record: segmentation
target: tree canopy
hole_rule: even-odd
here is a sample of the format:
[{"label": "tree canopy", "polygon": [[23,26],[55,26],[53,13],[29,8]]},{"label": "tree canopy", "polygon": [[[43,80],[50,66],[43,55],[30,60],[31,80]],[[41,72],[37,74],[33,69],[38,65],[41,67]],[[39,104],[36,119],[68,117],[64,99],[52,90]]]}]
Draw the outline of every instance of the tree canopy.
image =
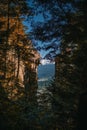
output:
[{"label": "tree canopy", "polygon": [[[86,20],[87,15],[86,0],[70,0],[72,1],[66,0],[67,1],[61,0],[53,0],[55,1],[47,0],[49,1],[43,0],[43,1],[39,0],[36,4],[41,7],[39,8],[38,6],[38,12],[43,14],[44,20],[45,18],[44,22],[38,22],[34,24],[33,29],[31,33],[33,35],[32,38],[34,38],[40,41],[42,41],[43,47],[45,50],[49,50],[49,54],[45,56],[48,58],[53,57],[55,53],[56,60],[55,61],[56,65],[55,72],[55,78],[54,82],[49,88],[53,95],[50,97],[52,97],[53,111],[55,119],[54,118],[55,125],[56,127],[56,124],[59,129],[75,129],[77,120],[78,116],[78,107],[79,97],[81,93],[87,92],[87,68],[86,70],[87,62],[87,23],[87,18]],[[59,122],[58,124],[56,123]]]},{"label": "tree canopy", "polygon": [[[72,130],[76,129],[78,117],[78,106],[79,98],[81,93],[87,92],[87,31],[87,15],[86,0],[52,0],[40,0],[36,1],[32,0],[32,3],[27,0],[0,0],[0,129],[17,129],[44,130],[48,129],[57,130],[67,129]],[[36,79],[37,81],[36,73],[32,69],[33,65],[35,69],[38,64],[38,60],[35,60],[35,56],[37,52],[32,43],[32,41],[38,42],[36,45],[37,49],[43,49],[50,52],[46,56],[46,58],[55,58],[55,76],[54,80],[48,87],[45,92],[39,95],[37,92],[37,86]],[[32,29],[29,36],[26,33],[26,28],[23,23],[25,19],[32,20]],[[24,73],[23,77],[24,79],[23,85],[22,87],[19,81],[19,75],[21,71],[20,67],[23,63],[24,68],[22,73]],[[39,14],[43,17],[43,21],[35,20],[35,15],[38,16]],[[32,15],[31,9],[34,13]],[[42,42],[41,47],[39,43]],[[30,36],[31,40],[28,40]],[[34,62],[35,64],[30,65]]]},{"label": "tree canopy", "polygon": [[[42,48],[47,49],[53,48],[52,49],[50,52],[50,54],[53,53],[51,54],[55,53],[58,49],[62,40],[64,40],[64,38],[65,36],[68,43],[72,42],[76,43],[77,39],[81,40],[78,37],[83,38],[83,33],[85,34],[84,37],[86,37],[86,30],[83,31],[85,32],[81,31],[86,28],[86,2],[85,0],[81,1],[80,0],[76,1],[77,0],[67,1],[61,1],[57,0],[51,1],[50,0],[46,1],[40,1],[40,0],[37,2],[36,3],[38,7],[35,12],[42,13],[43,17],[44,17],[44,21],[42,22],[34,22],[36,23],[31,26],[33,26],[33,30],[31,34],[31,37],[41,41],[44,42],[43,45],[44,47]],[[48,43],[50,44],[47,44]]]}]

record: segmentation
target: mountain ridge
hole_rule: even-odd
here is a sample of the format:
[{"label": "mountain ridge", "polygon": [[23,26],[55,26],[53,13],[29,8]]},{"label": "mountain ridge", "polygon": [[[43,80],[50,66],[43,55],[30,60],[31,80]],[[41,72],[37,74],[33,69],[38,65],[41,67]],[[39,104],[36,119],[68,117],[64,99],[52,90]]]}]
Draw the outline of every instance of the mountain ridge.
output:
[{"label": "mountain ridge", "polygon": [[38,68],[38,85],[39,87],[43,87],[45,85],[46,87],[46,83],[48,86],[48,82],[53,79],[53,78],[55,74],[55,64],[49,63],[50,64],[39,65]]}]

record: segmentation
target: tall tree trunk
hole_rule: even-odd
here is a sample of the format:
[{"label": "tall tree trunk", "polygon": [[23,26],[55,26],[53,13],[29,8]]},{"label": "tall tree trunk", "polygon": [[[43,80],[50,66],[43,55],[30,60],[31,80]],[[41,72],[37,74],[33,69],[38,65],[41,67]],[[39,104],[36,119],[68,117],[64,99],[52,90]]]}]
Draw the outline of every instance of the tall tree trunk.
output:
[{"label": "tall tree trunk", "polygon": [[38,85],[36,79],[36,72],[33,71],[33,69],[25,67],[25,74],[24,81],[25,79],[24,83],[25,87],[25,91],[28,101],[32,104],[37,105],[37,91]]},{"label": "tall tree trunk", "polygon": [[16,77],[18,80],[19,75],[20,63],[20,57],[19,50],[17,55],[18,55],[17,59],[18,57],[17,69],[17,73]]},{"label": "tall tree trunk", "polygon": [[7,57],[8,45],[9,32],[9,27],[10,29],[9,25],[10,27],[9,20],[9,15],[10,7],[9,9],[10,4],[9,0],[8,0],[7,7],[7,29],[6,33],[7,31],[6,36],[7,37],[6,40],[5,53],[5,67],[4,76],[6,80],[7,76],[6,78],[7,75]]},{"label": "tall tree trunk", "polygon": [[[18,61],[17,66],[17,73],[16,77],[18,80],[19,75],[20,63],[20,49],[17,44],[17,60]],[[19,15],[18,13],[17,20],[17,28],[19,34]],[[19,42],[19,36],[17,36],[17,43]]]}]

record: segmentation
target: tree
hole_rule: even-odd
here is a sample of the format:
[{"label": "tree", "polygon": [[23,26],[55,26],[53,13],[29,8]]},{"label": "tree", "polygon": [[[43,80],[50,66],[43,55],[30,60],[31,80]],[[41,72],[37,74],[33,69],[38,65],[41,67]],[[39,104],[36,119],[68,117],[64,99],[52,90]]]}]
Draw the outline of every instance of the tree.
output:
[{"label": "tree", "polygon": [[[22,80],[22,83],[20,80],[20,73],[21,71],[22,73],[22,76],[26,75],[28,80],[30,78],[29,75],[33,73],[31,72],[30,71],[30,70],[32,63],[37,67],[39,58],[40,57],[36,58],[36,55],[37,51],[35,51],[34,47],[32,44],[31,40],[29,40],[26,34],[25,26],[23,24],[23,18],[30,14],[30,12],[28,8],[25,0],[0,0],[1,4],[0,5],[0,24],[1,22],[0,35],[1,40],[0,43],[0,93],[0,115],[1,115],[0,119],[1,123],[0,122],[0,127],[2,130],[5,129],[30,129],[34,127],[35,126],[31,126],[31,119],[34,111],[36,107],[34,103],[38,104],[37,103],[36,97],[37,85],[35,89],[33,86],[29,88],[26,90],[26,84],[30,85],[30,82],[24,83],[26,82]],[[32,96],[32,100],[35,99],[35,101],[32,101],[33,103],[32,107],[30,101],[30,96]],[[36,84],[35,76],[37,75],[33,75],[32,78],[35,82]],[[27,70],[29,74],[28,76],[27,73],[25,71],[26,68],[28,68]],[[28,93],[30,94],[27,98],[26,93]],[[31,64],[31,62],[32,58],[33,60]],[[23,68],[23,72],[22,72],[22,68]],[[33,119],[34,121],[37,119]],[[4,121],[4,125],[3,123]]]},{"label": "tree", "polygon": [[[1,43],[3,46],[2,48],[1,46],[2,56],[4,61],[3,62],[4,67],[3,68],[4,76],[3,78],[7,80],[8,80],[7,73],[9,73],[8,70],[8,65],[9,67],[10,73],[14,73],[15,69],[15,65],[12,65],[14,61],[14,58],[18,59],[17,67],[18,65],[17,70],[16,79],[18,79],[19,74],[19,70],[20,60],[22,59],[23,55],[23,50],[25,54],[24,46],[25,42],[24,40],[28,38],[27,37],[25,33],[24,27],[22,22],[23,22],[22,18],[26,15],[28,16],[30,14],[30,10],[27,5],[27,1],[21,0],[20,1],[16,0],[17,1],[11,0],[7,0],[9,1],[1,1],[0,10],[1,18],[0,20],[3,24],[1,28],[1,35],[0,33],[1,37]],[[10,51],[13,53],[11,54],[16,56],[13,56],[13,59],[10,58],[10,62],[13,62],[11,63],[8,62],[10,54],[9,50]],[[11,67],[12,69],[13,72],[11,72]],[[11,80],[12,80],[11,76],[10,79]],[[29,50],[28,53],[30,53]],[[20,56],[21,54],[22,56]],[[14,70],[13,68],[14,66]]]},{"label": "tree", "polygon": [[[41,24],[41,22],[37,27],[35,24],[34,29],[34,33],[35,38],[41,40],[41,41],[50,42],[50,44],[45,43],[46,45],[45,49],[48,49],[53,48],[53,53],[55,53],[55,49],[57,52],[59,47],[60,50],[60,54],[57,55],[56,60],[56,71],[55,84],[53,84],[51,91],[53,95],[53,103],[52,101],[53,106],[54,116],[57,116],[56,121],[58,122],[58,126],[56,126],[60,129],[75,129],[76,126],[72,126],[77,122],[76,116],[78,111],[77,111],[79,96],[82,91],[86,91],[87,81],[86,75],[87,73],[86,69],[87,61],[86,56],[87,58],[86,48],[87,50],[87,41],[86,37],[87,32],[86,27],[87,29],[86,20],[87,15],[86,13],[87,11],[86,6],[86,2],[85,0],[81,1],[73,1],[75,0],[69,1],[51,1],[49,0],[49,2],[44,0],[45,1],[39,1],[39,5],[40,3],[43,8],[44,12],[45,12],[45,10],[49,12],[48,14],[49,18],[45,22]],[[58,39],[62,39],[61,40],[58,42]],[[58,45],[58,44],[60,42],[59,46]],[[74,123],[72,122],[75,121]]]}]

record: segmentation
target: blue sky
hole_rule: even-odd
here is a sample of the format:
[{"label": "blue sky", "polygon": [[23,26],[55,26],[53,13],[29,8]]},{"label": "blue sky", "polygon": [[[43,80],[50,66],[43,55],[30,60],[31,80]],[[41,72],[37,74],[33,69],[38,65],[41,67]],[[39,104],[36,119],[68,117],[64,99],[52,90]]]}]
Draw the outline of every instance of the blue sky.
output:
[{"label": "blue sky", "polygon": [[[43,59],[44,57],[49,51],[47,51],[43,49],[39,50],[41,51],[38,50],[38,51],[40,54]],[[32,28],[30,23],[28,22],[23,22],[28,28],[29,29],[25,32],[30,32]],[[39,41],[35,41],[39,43],[37,44],[41,46],[39,47],[43,46],[44,43]],[[35,18],[35,20],[39,21],[40,19],[39,15],[38,17]],[[36,40],[32,40],[32,43],[36,44],[33,42]],[[41,19],[42,19],[42,18],[41,17]]]},{"label": "blue sky", "polygon": [[[28,20],[24,21],[23,22],[24,25],[28,27],[27,28],[26,32],[28,33],[32,30],[32,26],[33,22],[36,23],[38,22],[43,23],[45,19],[44,18],[42,14],[40,13],[37,15],[31,17],[33,18],[29,17],[31,18],[28,18]],[[44,57],[47,52],[47,51],[40,49],[42,50],[38,51],[43,59],[43,57]],[[29,5],[32,7],[33,6],[32,1],[34,0],[29,0]],[[35,41],[38,42],[38,45],[42,46],[43,43],[39,41]],[[36,42],[34,41],[36,40],[32,40],[32,43]]]},{"label": "blue sky", "polygon": [[[43,9],[40,4],[39,8],[35,2],[37,2],[37,0],[28,0],[28,4],[32,7],[30,8],[34,8],[34,13],[33,11],[34,15],[33,15],[31,20],[31,17],[28,19],[29,20],[23,23],[28,27],[28,31],[26,32],[30,32],[32,28],[32,24],[33,26],[34,24],[40,22],[38,23],[43,24],[45,20],[46,23],[46,19],[47,20],[51,19],[51,15],[49,11],[48,13],[47,9],[46,11],[44,7]],[[32,44],[33,42],[35,46],[35,43],[37,45],[41,45],[39,46],[43,47],[43,45],[47,45],[46,46],[51,43],[52,48],[54,48],[53,54],[54,52],[53,56],[55,53],[55,55],[59,53],[60,53],[59,46],[59,45],[61,42],[61,36],[60,38],[58,37],[59,38],[54,37],[49,43],[45,42],[42,43],[41,41],[38,41],[35,39],[32,40]],[[66,12],[69,11],[73,12],[76,10],[72,8],[71,4],[67,3],[69,4],[65,4],[65,6],[63,6],[63,7]],[[44,50],[46,49],[42,50],[42,49],[39,51],[42,57],[43,57],[50,51]],[[65,19],[64,21],[61,21],[61,23],[62,25],[66,23]],[[45,15],[43,17],[43,14],[47,14]],[[57,14],[54,18],[54,20],[56,16],[58,16]]]},{"label": "blue sky", "polygon": [[[27,33],[31,32],[32,28],[33,21],[35,23],[41,22],[39,23],[42,24],[43,24],[45,20],[45,18],[44,18],[42,13],[43,12],[37,14],[36,9],[34,13],[35,13],[35,15],[31,17],[31,16],[27,19],[29,20],[24,21],[23,24],[27,26],[27,30],[26,31]],[[39,52],[42,58],[50,51],[47,51],[44,49],[45,50],[41,49]],[[43,45],[45,44],[40,41],[32,40],[32,43],[36,44],[35,43],[39,45],[41,46],[39,47],[43,47]],[[36,8],[35,6],[35,3],[33,3],[33,1],[36,2],[34,1],[36,0],[28,0],[29,6],[32,7]],[[45,14],[48,15],[48,19],[47,17],[48,20],[50,16],[48,12],[47,11],[43,13],[47,13]],[[38,8],[37,10],[39,11],[40,9],[42,12],[42,9],[43,8],[39,7]],[[48,44],[50,43],[45,43]],[[44,11],[44,10],[43,9],[43,11]]]},{"label": "blue sky", "polygon": [[[36,9],[34,13],[35,13],[34,17],[33,15],[31,19],[31,16],[29,17],[27,21],[24,22],[24,23],[28,28],[29,29],[25,32],[31,32],[32,28],[32,26],[35,22],[36,23],[40,22],[40,24],[43,24],[45,20],[48,19],[47,20],[50,19],[50,15],[49,12],[45,11],[40,7],[37,7],[36,5],[36,8],[34,4],[36,4],[32,2],[34,1],[35,2],[34,0],[27,0],[29,1],[29,5],[32,7],[35,7]],[[41,47],[42,47],[46,44],[47,45],[51,43],[49,42],[50,43],[45,42],[37,41],[34,39],[33,38],[32,43],[34,43],[34,46],[36,44],[37,46],[37,44]],[[42,50],[39,50],[39,52],[42,58],[46,56],[44,55],[47,55],[49,53],[49,49],[48,51],[44,49],[40,49]],[[42,13],[43,12],[47,15],[46,19],[45,18]],[[40,11],[41,9],[41,14],[40,12],[38,13],[37,14],[36,10]],[[37,8],[38,8],[38,9],[37,10]],[[53,38],[53,40],[54,40],[54,39]]]}]

